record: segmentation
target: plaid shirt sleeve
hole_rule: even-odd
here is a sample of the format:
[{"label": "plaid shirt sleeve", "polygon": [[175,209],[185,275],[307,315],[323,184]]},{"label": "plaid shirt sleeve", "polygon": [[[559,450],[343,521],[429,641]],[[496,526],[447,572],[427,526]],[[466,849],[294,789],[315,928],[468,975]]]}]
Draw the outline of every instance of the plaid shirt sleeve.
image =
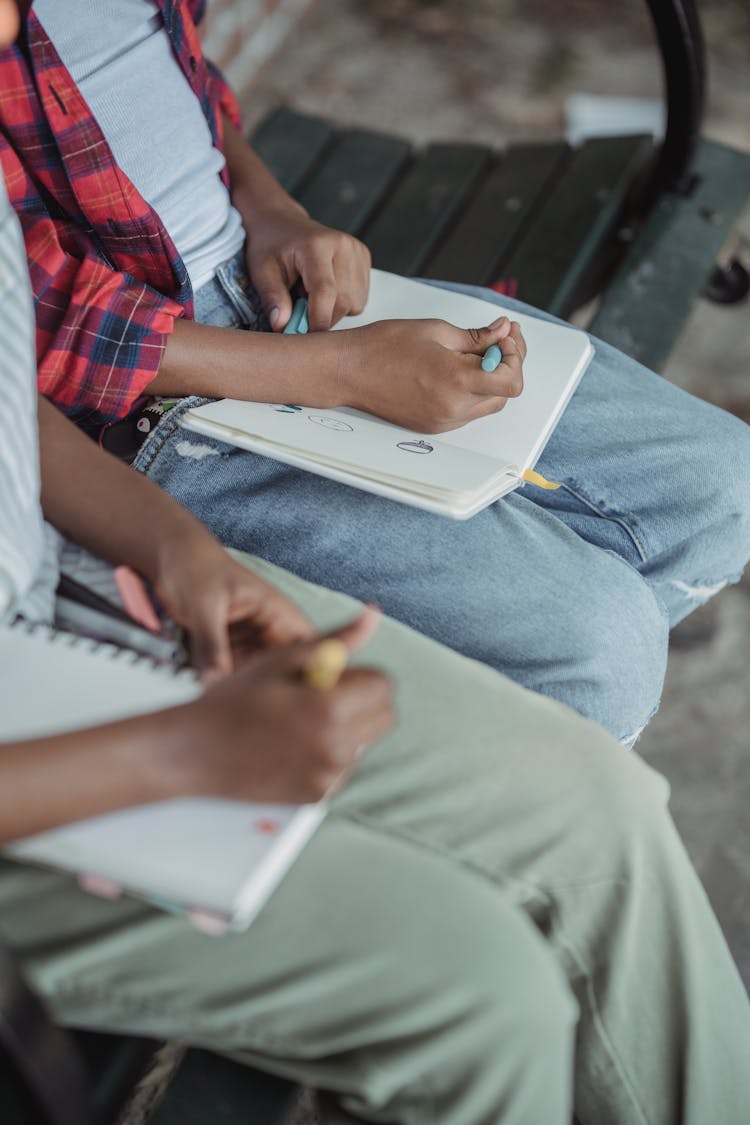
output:
[{"label": "plaid shirt sleeve", "polygon": [[111,268],[90,235],[65,220],[51,217],[35,186],[5,138],[0,135],[0,157],[8,188],[23,229],[36,310],[38,389],[89,430],[129,414],[156,374],[176,317],[183,315],[183,306],[128,274]]},{"label": "plaid shirt sleeve", "polygon": [[241,110],[237,98],[220,71],[210,60],[206,59],[206,65],[211,86],[211,97],[213,102],[240,131],[243,127]]},{"label": "plaid shirt sleeve", "polygon": [[204,17],[207,5],[207,0],[188,0],[186,5],[195,26],[199,27]]}]

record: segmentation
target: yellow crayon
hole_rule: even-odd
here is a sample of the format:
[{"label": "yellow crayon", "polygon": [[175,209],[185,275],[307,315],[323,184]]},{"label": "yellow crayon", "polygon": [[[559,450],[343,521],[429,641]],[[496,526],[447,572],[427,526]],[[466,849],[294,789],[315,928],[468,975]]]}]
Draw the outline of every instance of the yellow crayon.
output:
[{"label": "yellow crayon", "polygon": [[343,642],[333,638],[328,638],[320,642],[313,651],[310,659],[304,668],[304,678],[307,684],[321,690],[327,690],[333,688],[337,683],[347,663],[349,655],[349,650]]}]

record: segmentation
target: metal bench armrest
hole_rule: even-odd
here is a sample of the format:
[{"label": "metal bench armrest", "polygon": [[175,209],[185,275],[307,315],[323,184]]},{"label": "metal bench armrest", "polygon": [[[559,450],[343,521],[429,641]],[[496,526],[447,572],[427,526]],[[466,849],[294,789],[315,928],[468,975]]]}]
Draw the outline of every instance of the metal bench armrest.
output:
[{"label": "metal bench armrest", "polygon": [[649,202],[653,202],[664,191],[683,193],[689,186],[690,169],[702,122],[706,77],[705,45],[695,0],[647,0],[657,37],[663,64],[667,115],[666,132],[649,185]]},{"label": "metal bench armrest", "polygon": [[8,952],[0,946],[0,1050],[20,1080],[41,1120],[47,1125],[87,1125],[91,1118],[85,1071],[76,1051],[66,1032],[53,1023],[40,1000],[27,985]]}]

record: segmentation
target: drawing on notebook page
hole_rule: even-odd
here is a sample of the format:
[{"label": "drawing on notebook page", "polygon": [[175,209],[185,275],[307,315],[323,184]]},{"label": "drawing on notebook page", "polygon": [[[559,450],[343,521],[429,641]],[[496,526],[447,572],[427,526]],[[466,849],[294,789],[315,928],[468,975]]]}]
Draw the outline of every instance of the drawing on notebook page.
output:
[{"label": "drawing on notebook page", "polygon": [[434,446],[423,440],[417,440],[413,441],[406,441],[397,443],[397,448],[407,452],[419,454],[428,454],[434,452]]},{"label": "drawing on notebook page", "polygon": [[354,427],[343,420],[327,416],[308,415],[308,420],[316,424],[324,427],[330,430],[342,432],[354,432]]}]

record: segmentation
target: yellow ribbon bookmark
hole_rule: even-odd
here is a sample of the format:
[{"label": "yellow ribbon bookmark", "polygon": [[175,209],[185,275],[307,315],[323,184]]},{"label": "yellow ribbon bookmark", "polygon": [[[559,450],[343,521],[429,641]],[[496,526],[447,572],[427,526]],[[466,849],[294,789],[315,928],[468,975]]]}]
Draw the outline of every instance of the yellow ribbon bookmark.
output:
[{"label": "yellow ribbon bookmark", "polygon": [[526,469],[522,475],[522,479],[527,482],[546,490],[555,490],[559,488],[560,484],[548,480],[539,473],[531,469]]}]

